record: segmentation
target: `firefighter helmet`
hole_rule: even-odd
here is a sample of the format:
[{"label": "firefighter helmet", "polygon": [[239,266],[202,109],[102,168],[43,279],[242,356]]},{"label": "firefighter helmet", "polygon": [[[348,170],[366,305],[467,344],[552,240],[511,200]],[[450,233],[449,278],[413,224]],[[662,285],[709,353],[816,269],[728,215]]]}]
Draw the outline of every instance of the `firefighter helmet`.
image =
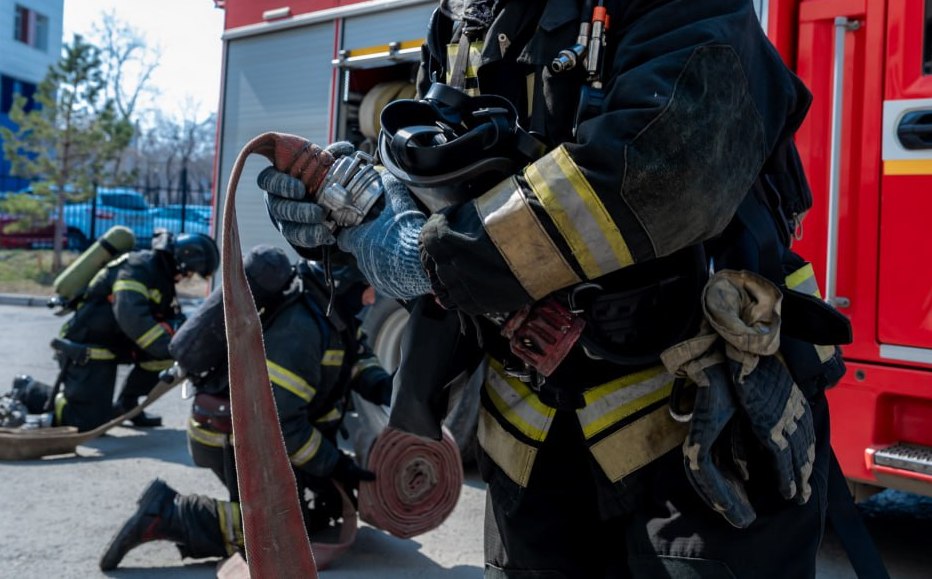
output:
[{"label": "firefighter helmet", "polygon": [[172,251],[175,260],[176,270],[181,274],[195,273],[205,278],[210,276],[219,267],[220,257],[215,241],[206,235],[197,233],[182,233],[176,237],[173,244]]}]

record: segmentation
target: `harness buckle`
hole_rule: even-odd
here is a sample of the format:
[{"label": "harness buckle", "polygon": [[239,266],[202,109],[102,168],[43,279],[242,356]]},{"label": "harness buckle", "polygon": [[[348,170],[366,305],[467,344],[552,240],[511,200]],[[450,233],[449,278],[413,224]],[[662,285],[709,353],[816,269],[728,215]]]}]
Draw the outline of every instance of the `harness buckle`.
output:
[{"label": "harness buckle", "polygon": [[586,310],[579,302],[579,297],[581,293],[590,290],[594,290],[603,291],[603,287],[600,284],[589,282],[576,285],[570,290],[567,296],[567,300],[569,308],[569,312],[577,315],[582,313]]}]

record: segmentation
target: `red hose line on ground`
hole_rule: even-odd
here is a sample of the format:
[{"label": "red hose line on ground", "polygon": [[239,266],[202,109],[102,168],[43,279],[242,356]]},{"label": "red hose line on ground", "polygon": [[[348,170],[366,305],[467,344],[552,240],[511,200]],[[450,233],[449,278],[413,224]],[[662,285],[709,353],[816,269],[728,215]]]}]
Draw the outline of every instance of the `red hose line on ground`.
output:
[{"label": "red hose line on ground", "polygon": [[359,515],[362,520],[399,538],[410,538],[434,529],[444,522],[456,506],[464,479],[462,463],[458,447],[449,432],[444,428],[442,441],[433,441],[386,426],[376,439],[368,456],[367,468],[376,473],[376,481],[360,483],[358,499]]},{"label": "red hose line on ground", "polygon": [[274,148],[276,157],[286,154],[289,159],[298,158],[289,152],[295,150],[294,143],[307,143],[297,137],[266,132],[251,140],[238,155],[231,174],[224,206],[222,241],[222,287],[227,339],[232,419],[235,442],[234,448],[243,521],[245,546],[250,576],[257,579],[318,579],[317,570],[302,517],[295,478],[286,452],[269,379],[259,317],[246,280],[236,218],[235,193],[246,158],[250,153],[259,152],[268,156]]}]

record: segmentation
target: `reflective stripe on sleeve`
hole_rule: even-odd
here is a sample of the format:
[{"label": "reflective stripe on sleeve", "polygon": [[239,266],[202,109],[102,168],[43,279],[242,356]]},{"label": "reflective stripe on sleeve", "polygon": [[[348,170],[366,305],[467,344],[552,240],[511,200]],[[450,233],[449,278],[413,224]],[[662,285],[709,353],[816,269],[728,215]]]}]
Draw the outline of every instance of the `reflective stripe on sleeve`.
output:
[{"label": "reflective stripe on sleeve", "polygon": [[93,347],[88,348],[89,355],[89,359],[94,360],[111,360],[116,359],[116,355],[111,351],[107,349],[103,348]]},{"label": "reflective stripe on sleeve", "polygon": [[[822,298],[813,267],[811,263],[807,263],[803,266],[785,277],[785,282],[788,288],[820,299]],[[835,347],[830,345],[819,345],[813,344],[814,347],[821,362],[826,362],[832,358],[835,354]]]},{"label": "reflective stripe on sleeve", "polygon": [[372,368],[376,368],[380,367],[379,361],[374,357],[370,357],[357,362],[354,366],[351,373],[351,379],[355,378],[365,371]]},{"label": "reflective stripe on sleeve", "polygon": [[267,364],[270,380],[273,384],[285,389],[306,402],[310,402],[316,394],[316,389],[314,388],[298,375],[267,359]]},{"label": "reflective stripe on sleeve", "polygon": [[623,377],[584,392],[586,406],[576,411],[586,439],[591,438],[600,432],[651,405],[670,396],[672,389],[673,377],[661,367],[657,367]]},{"label": "reflective stripe on sleeve", "polygon": [[142,294],[148,299],[149,297],[149,288],[142,283],[134,280],[122,279],[124,280],[118,280],[113,284],[112,292],[115,293],[122,291],[133,291]]},{"label": "reflective stripe on sleeve", "polygon": [[523,175],[571,249],[588,279],[592,279],[633,264],[634,260],[625,239],[607,210],[565,148],[560,146],[526,168]]},{"label": "reflective stripe on sleeve", "polygon": [[164,360],[148,360],[140,363],[138,366],[144,370],[152,372],[161,371],[170,368],[175,362],[171,359]]},{"label": "reflective stripe on sleeve", "polygon": [[307,441],[295,452],[289,455],[290,461],[296,466],[302,466],[315,457],[321,445],[322,437],[320,431],[313,429],[311,434]]},{"label": "reflective stripe on sleeve", "polygon": [[153,343],[160,337],[166,333],[164,326],[160,324],[156,324],[136,339],[136,343],[142,348],[145,349]]},{"label": "reflective stripe on sleeve", "polygon": [[193,417],[189,417],[187,428],[188,437],[193,441],[205,446],[217,448],[222,448],[227,440],[227,435],[219,432],[204,428]]},{"label": "reflective stripe on sleeve", "polygon": [[342,417],[342,412],[337,408],[332,408],[330,411],[314,420],[315,424],[325,424],[334,422],[338,420]]},{"label": "reflective stripe on sleeve", "polygon": [[241,510],[239,504],[230,502],[217,500],[216,502],[218,517],[218,523],[223,540],[225,549],[228,555],[232,555],[243,547],[242,526]]},{"label": "reflective stripe on sleeve", "polygon": [[341,366],[343,362],[345,354],[344,350],[329,349],[325,351],[321,363],[324,366]]},{"label": "reflective stripe on sleeve", "polygon": [[540,299],[555,290],[575,284],[581,281],[537,219],[515,178],[509,177],[476,200],[476,209],[485,230],[512,272],[525,291],[534,299]]}]

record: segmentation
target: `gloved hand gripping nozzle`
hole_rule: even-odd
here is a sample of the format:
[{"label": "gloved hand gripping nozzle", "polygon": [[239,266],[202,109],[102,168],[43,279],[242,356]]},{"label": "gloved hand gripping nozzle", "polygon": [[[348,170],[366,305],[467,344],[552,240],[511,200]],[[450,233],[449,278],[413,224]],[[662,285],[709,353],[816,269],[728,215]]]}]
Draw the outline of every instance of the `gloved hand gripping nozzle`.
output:
[{"label": "gloved hand gripping nozzle", "polygon": [[309,200],[323,207],[327,211],[324,223],[332,233],[339,228],[359,225],[376,205],[382,195],[383,189],[371,156],[361,151],[338,157],[301,137],[284,133],[268,132],[258,135],[243,148],[241,155],[256,153],[265,156],[277,170],[299,179],[305,186]]}]

